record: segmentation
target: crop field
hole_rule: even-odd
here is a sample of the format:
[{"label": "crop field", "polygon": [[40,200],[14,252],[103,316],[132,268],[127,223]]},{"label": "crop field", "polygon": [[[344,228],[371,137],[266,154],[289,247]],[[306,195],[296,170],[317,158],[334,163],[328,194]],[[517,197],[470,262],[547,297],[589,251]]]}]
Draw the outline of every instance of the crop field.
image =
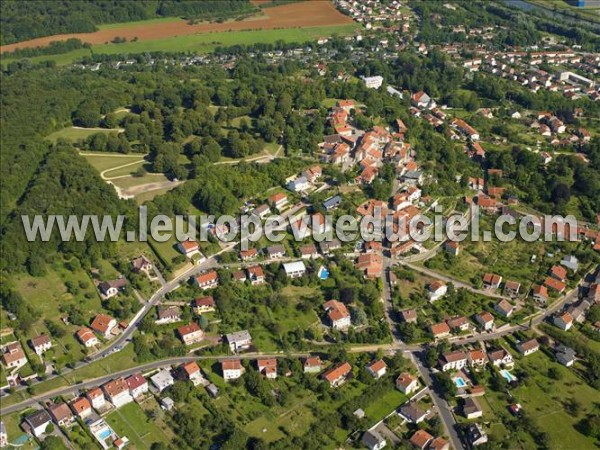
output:
[{"label": "crop field", "polygon": [[[42,47],[54,41],[59,41],[75,38],[95,46],[99,46],[110,42],[117,37],[124,38],[129,42],[135,39],[137,42],[126,44],[113,44],[116,49],[113,53],[118,53],[121,47],[123,52],[133,51],[128,47],[132,44],[140,44],[149,52],[155,48],[145,48],[146,41],[158,41],[178,37],[192,37],[196,38],[200,35],[210,35],[209,41],[218,41],[221,37],[214,34],[235,31],[234,40],[238,43],[251,43],[239,33],[251,30],[274,30],[281,36],[271,40],[286,39],[286,30],[279,29],[299,29],[309,27],[323,27],[349,24],[354,26],[352,19],[336,10],[331,2],[322,2],[301,2],[282,5],[267,9],[263,15],[249,18],[244,20],[219,23],[203,23],[192,25],[181,19],[164,19],[127,23],[120,26],[105,26],[92,33],[75,33],[43,37],[0,47],[0,52],[12,51],[18,48],[27,48]],[[103,52],[98,48],[93,50]],[[187,48],[178,48],[179,51]]]}]

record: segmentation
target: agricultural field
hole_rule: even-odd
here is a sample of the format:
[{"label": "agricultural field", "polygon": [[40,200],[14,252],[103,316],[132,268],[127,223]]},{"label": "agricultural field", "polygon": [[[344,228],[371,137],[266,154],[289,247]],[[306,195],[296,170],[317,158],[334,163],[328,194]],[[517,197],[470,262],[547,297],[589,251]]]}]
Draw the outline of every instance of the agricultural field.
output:
[{"label": "agricultural field", "polygon": [[[74,38],[92,44],[92,50],[80,49],[59,55],[46,55],[30,58],[31,62],[53,60],[60,64],[68,63],[78,58],[96,53],[113,54],[161,51],[192,51],[206,53],[219,46],[228,46],[240,44],[271,43],[281,40],[288,42],[304,42],[335,34],[343,35],[352,33],[359,27],[352,19],[337,11],[331,2],[299,2],[281,5],[266,9],[262,15],[236,21],[228,21],[220,23],[203,23],[192,25],[182,19],[168,18],[101,26],[98,31],[91,33],[77,33],[65,35],[45,37],[0,47],[0,52],[11,51],[17,48],[27,48],[43,46],[53,41]],[[117,44],[111,43],[116,37],[126,39],[126,42]],[[11,58],[3,58],[2,63],[7,64],[11,62]]]}]

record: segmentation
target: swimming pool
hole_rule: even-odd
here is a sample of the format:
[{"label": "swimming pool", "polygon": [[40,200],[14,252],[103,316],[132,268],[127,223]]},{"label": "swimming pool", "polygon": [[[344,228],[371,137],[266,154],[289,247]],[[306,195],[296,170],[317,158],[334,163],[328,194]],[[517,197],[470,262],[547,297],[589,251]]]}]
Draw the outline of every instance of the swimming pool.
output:
[{"label": "swimming pool", "polygon": [[508,371],[509,370],[504,369],[500,371],[501,375],[509,382],[516,381],[517,378]]},{"label": "swimming pool", "polygon": [[327,268],[323,266],[322,265],[319,271],[319,277],[321,280],[325,280],[328,279],[329,275],[329,272]]},{"label": "swimming pool", "polygon": [[112,431],[110,428],[106,428],[98,433],[98,437],[103,440],[104,440],[111,436],[112,435]]},{"label": "swimming pool", "polygon": [[458,388],[462,388],[467,386],[467,384],[463,378],[459,376],[454,378],[455,383]]}]

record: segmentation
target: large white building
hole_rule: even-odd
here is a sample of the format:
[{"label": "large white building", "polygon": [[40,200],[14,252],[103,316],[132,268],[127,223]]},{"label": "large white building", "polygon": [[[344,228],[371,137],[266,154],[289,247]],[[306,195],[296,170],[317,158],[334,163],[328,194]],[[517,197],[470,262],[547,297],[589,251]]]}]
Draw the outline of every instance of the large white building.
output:
[{"label": "large white building", "polygon": [[367,88],[378,89],[382,86],[383,81],[383,77],[381,76],[376,76],[364,77],[363,75],[362,79],[364,82]]}]

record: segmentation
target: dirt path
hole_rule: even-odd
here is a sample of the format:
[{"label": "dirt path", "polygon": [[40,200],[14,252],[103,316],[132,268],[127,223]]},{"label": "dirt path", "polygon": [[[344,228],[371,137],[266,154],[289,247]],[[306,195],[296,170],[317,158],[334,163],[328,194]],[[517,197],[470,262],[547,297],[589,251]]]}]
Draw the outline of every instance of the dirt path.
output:
[{"label": "dirt path", "polygon": [[177,20],[165,23],[143,23],[139,24],[100,30],[92,33],[77,33],[63,34],[38,38],[18,43],[0,46],[0,53],[11,51],[20,48],[46,47],[50,42],[63,41],[72,38],[80,39],[82,42],[96,45],[108,43],[118,36],[130,41],[136,37],[139,41],[150,40],[156,40],[186,35],[218,32],[286,28],[294,28],[348,24],[354,22],[351,18],[342,14],[328,1],[307,1],[282,5],[266,9],[263,16],[251,18],[247,20],[218,23],[204,23],[190,26],[185,20]]}]

